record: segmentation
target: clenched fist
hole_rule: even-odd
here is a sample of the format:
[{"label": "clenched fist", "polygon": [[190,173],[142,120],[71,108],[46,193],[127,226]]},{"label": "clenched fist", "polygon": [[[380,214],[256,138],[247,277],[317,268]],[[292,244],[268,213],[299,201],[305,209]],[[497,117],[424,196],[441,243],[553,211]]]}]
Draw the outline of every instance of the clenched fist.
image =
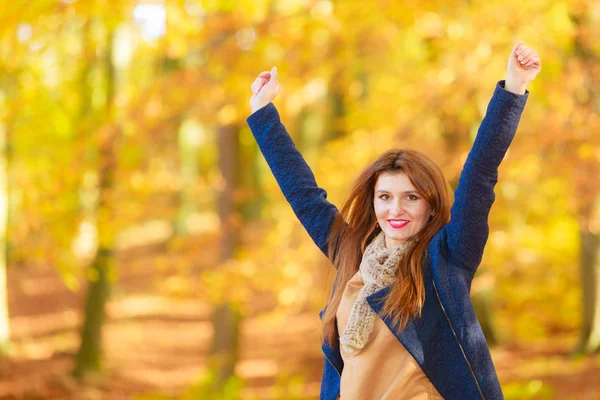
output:
[{"label": "clenched fist", "polygon": [[251,86],[252,91],[253,93],[250,100],[250,107],[253,113],[270,103],[277,95],[279,93],[280,87],[278,80],[277,68],[273,67],[271,71],[267,71],[260,73]]},{"label": "clenched fist", "polygon": [[522,44],[522,41],[519,41],[512,50],[508,60],[507,75],[505,89],[518,94],[524,94],[527,86],[538,74],[541,70],[541,60],[537,53],[532,49]]}]

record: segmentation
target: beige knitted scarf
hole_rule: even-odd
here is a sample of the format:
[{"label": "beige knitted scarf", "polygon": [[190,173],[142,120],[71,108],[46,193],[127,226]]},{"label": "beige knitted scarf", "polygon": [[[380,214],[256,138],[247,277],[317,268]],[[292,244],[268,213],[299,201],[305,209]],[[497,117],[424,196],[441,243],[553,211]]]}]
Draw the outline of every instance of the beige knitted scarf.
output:
[{"label": "beige knitted scarf", "polygon": [[412,245],[413,241],[407,241],[392,251],[385,247],[385,236],[382,230],[365,249],[359,269],[360,274],[364,283],[351,310],[347,325],[340,339],[340,343],[346,353],[356,353],[365,346],[374,327],[375,320],[377,316],[367,302],[366,298],[377,291],[391,285],[395,280],[398,263]]}]

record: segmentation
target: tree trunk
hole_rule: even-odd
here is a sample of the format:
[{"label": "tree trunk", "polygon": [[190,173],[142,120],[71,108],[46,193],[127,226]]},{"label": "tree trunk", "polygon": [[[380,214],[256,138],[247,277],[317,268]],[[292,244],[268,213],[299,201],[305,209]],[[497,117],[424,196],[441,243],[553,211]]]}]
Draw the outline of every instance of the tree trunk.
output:
[{"label": "tree trunk", "polygon": [[582,290],[583,318],[580,342],[577,347],[576,351],[580,353],[584,353],[588,354],[600,351],[600,235],[592,232],[585,227],[580,228],[580,265],[582,284]]},{"label": "tree trunk", "polygon": [[[260,166],[264,159],[256,143],[253,141],[248,141],[248,145],[240,147],[241,153],[239,159],[244,168],[237,168],[240,172],[240,179],[239,183],[242,185],[244,194],[241,198],[239,208],[243,221],[255,221],[260,219],[265,200],[264,193],[260,184],[261,176]],[[248,130],[247,134],[252,135]]]},{"label": "tree trunk", "polygon": [[100,132],[99,166],[98,170],[99,184],[99,198],[97,212],[98,249],[88,275],[90,280],[85,307],[84,321],[81,332],[81,343],[76,359],[76,365],[73,374],[79,378],[83,378],[91,373],[98,373],[101,368],[102,338],[102,330],[104,322],[106,304],[110,291],[110,277],[114,269],[114,243],[115,235],[112,193],[116,163],[116,141],[119,131],[114,121],[113,101],[116,84],[114,64],[112,58],[112,50],[114,43],[114,32],[111,30],[106,48],[105,63],[107,92],[106,109],[107,122]]},{"label": "tree trunk", "polygon": [[[222,226],[222,250],[220,258],[223,263],[235,257],[235,251],[238,245],[241,216],[234,201],[234,193],[239,177],[239,127],[231,125],[219,128],[218,136],[219,158],[219,165],[224,181],[219,200],[219,213]],[[221,387],[234,373],[234,369],[238,358],[239,340],[239,328],[242,314],[226,299],[216,306],[213,318],[214,337],[210,353],[210,365],[215,374],[215,381],[216,387]]]},{"label": "tree trunk", "polygon": [[346,113],[346,106],[344,100],[345,90],[344,92],[343,76],[342,78],[343,72],[340,70],[335,74],[330,83],[328,100],[330,105],[330,116],[328,129],[326,134],[325,141],[332,141],[343,137],[346,133],[345,121]]},{"label": "tree trunk", "polygon": [[81,333],[81,344],[76,359],[76,365],[74,373],[74,377],[83,378],[90,373],[98,373],[101,369],[102,333],[102,328],[104,323],[105,305],[109,295],[109,291],[110,287],[108,277],[108,271],[111,266],[113,255],[109,250],[99,248],[91,270],[90,282],[84,310],[85,318]]},{"label": "tree trunk", "polygon": [[[597,183],[598,166],[596,161],[582,159],[576,167],[577,172],[584,179],[575,179],[578,197],[580,203],[580,267],[582,283],[583,317],[580,340],[574,351],[585,354],[600,352],[600,234],[597,227],[600,216],[600,194]],[[600,82],[594,72],[600,59],[592,47],[595,43],[589,33],[591,28],[590,11],[587,7],[583,7],[570,16],[575,28],[574,55],[582,64],[585,85],[582,89],[586,92],[587,96],[576,96],[578,100],[578,107],[583,110],[588,110],[589,114],[597,113],[600,102]]]},{"label": "tree trunk", "polygon": [[2,128],[0,124],[0,351],[8,345],[10,337],[6,275],[7,265],[7,232],[8,210],[8,175],[7,171],[8,167],[8,156],[7,147],[8,139],[7,130]]},{"label": "tree trunk", "polygon": [[193,188],[199,176],[199,144],[200,128],[194,120],[189,118],[183,118],[179,129],[178,136],[180,172],[182,182],[182,186],[179,192],[179,209],[175,224],[175,234],[182,235],[189,233],[189,228],[188,223],[190,218],[197,210]]},{"label": "tree trunk", "polygon": [[239,357],[239,329],[241,321],[241,314],[233,305],[227,302],[223,302],[216,307],[213,319],[214,332],[215,334],[211,348],[210,360],[210,364],[215,374],[215,385],[218,389],[223,386],[229,378],[233,376],[236,363]]},{"label": "tree trunk", "polygon": [[[18,106],[9,107],[5,115],[4,126],[0,120],[0,352],[7,349],[10,345],[10,324],[8,304],[8,299],[7,278],[9,238],[8,232],[9,218],[14,211],[9,208],[10,181],[9,168],[12,163],[11,140],[11,131],[14,125],[15,114]],[[15,99],[18,92],[18,74],[6,73],[3,80],[0,81],[2,92],[8,104],[19,104]]]}]

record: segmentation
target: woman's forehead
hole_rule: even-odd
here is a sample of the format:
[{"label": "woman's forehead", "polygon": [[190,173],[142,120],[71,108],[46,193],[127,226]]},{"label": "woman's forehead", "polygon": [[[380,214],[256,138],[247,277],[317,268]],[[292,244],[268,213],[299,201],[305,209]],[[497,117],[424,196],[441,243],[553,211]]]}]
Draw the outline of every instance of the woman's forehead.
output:
[{"label": "woman's forehead", "polygon": [[416,188],[412,184],[406,174],[402,172],[397,172],[393,173],[382,173],[377,179],[375,186],[375,191],[380,191],[396,192],[400,193],[410,191],[416,191]]}]

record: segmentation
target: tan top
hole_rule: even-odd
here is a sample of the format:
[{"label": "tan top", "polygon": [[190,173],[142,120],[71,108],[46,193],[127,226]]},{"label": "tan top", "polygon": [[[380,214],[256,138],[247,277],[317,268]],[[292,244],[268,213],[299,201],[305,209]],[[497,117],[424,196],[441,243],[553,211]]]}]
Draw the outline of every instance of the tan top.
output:
[{"label": "tan top", "polygon": [[[341,353],[344,365],[341,377],[340,394],[341,400],[444,400],[411,355],[397,339],[382,320],[378,317],[375,321],[374,329],[365,347],[361,350],[353,354],[346,353],[341,347]],[[348,321],[352,307],[360,290],[365,285],[358,271],[347,284],[336,315],[338,331],[342,335]]]}]

